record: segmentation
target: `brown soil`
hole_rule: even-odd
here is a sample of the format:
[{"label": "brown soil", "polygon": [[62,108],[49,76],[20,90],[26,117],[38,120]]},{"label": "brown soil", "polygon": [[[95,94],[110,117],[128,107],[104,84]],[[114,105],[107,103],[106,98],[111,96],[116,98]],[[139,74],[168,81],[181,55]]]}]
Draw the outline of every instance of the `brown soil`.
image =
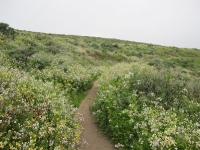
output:
[{"label": "brown soil", "polygon": [[108,138],[99,131],[97,124],[96,125],[93,117],[92,112],[89,111],[89,106],[92,105],[94,99],[98,90],[97,84],[95,81],[94,84],[91,90],[89,90],[89,92],[87,96],[85,98],[80,105],[79,109],[79,113],[82,114],[84,119],[81,123],[84,129],[82,135],[84,141],[87,143],[82,145],[82,150],[115,150],[114,145]]}]

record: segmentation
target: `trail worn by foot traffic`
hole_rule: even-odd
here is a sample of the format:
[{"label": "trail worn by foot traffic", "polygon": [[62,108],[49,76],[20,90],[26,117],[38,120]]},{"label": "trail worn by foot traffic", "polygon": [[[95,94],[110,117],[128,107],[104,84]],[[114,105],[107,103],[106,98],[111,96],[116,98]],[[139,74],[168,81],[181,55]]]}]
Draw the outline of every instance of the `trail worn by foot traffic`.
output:
[{"label": "trail worn by foot traffic", "polygon": [[95,81],[94,84],[92,88],[87,95],[80,105],[79,109],[79,113],[83,115],[84,121],[81,122],[82,125],[84,129],[82,134],[83,138],[87,143],[88,144],[83,144],[82,149],[83,150],[115,150],[114,145],[108,138],[99,131],[97,124],[96,125],[92,114],[89,110],[89,106],[92,105],[94,99],[98,90],[97,84]]}]

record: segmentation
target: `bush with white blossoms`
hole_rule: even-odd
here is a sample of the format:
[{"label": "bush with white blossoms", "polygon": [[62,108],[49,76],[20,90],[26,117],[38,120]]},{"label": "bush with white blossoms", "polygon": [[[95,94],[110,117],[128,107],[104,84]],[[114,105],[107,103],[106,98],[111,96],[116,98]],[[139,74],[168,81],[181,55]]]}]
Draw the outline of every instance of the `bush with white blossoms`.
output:
[{"label": "bush with white blossoms", "polygon": [[200,78],[192,78],[187,74],[180,74],[178,70],[161,70],[159,71],[154,68],[144,64],[136,64],[138,63],[129,64],[121,63],[105,71],[101,78],[98,81],[100,89],[95,102],[91,109],[101,129],[116,143],[115,147],[122,149],[196,149],[200,149],[200,113],[200,101],[199,97],[200,85]]},{"label": "bush with white blossoms", "polygon": [[98,68],[96,67],[88,68],[84,68],[83,66],[77,64],[71,65],[70,65],[65,68],[66,69],[58,68],[57,66],[48,68],[41,71],[36,70],[39,72],[32,74],[35,75],[37,79],[41,79],[44,81],[51,81],[55,83],[60,85],[62,89],[67,89],[69,93],[70,92],[84,91],[89,89],[90,88],[91,88],[93,82],[97,77],[100,73]]},{"label": "bush with white blossoms", "polygon": [[44,82],[37,80],[32,77],[27,73],[18,71],[17,69],[0,68],[0,149],[64,149],[75,149],[79,146],[80,138],[81,128],[77,122],[74,117],[76,110],[75,108],[68,104],[68,98],[51,82]]}]

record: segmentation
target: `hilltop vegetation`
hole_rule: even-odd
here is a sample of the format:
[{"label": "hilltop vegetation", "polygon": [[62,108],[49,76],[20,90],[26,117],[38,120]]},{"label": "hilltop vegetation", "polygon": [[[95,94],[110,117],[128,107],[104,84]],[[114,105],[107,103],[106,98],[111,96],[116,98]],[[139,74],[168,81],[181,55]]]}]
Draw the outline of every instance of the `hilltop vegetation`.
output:
[{"label": "hilltop vegetation", "polygon": [[116,147],[123,149],[200,149],[200,126],[199,122],[200,102],[200,51],[197,49],[191,49],[171,47],[113,39],[81,36],[48,34],[42,33],[14,30],[14,36],[6,36],[2,31],[0,35],[0,136],[0,149],[79,149],[81,129],[76,112],[77,108],[89,89],[91,88],[93,81],[97,80],[100,88],[98,94],[95,104],[91,108],[100,128],[116,143]]}]

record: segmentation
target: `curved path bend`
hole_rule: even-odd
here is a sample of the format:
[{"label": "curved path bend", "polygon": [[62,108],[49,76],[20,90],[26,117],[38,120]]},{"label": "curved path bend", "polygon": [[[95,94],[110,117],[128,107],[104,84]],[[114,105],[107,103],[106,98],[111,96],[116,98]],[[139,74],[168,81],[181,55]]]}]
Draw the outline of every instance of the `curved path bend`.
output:
[{"label": "curved path bend", "polygon": [[115,150],[114,145],[106,136],[102,134],[98,128],[97,124],[95,122],[93,117],[92,112],[89,111],[89,106],[91,106],[98,90],[97,82],[94,82],[93,86],[89,91],[88,95],[86,96],[80,105],[79,110],[79,114],[82,114],[84,119],[81,122],[82,125],[84,129],[83,130],[82,136],[84,141],[86,141],[87,144],[83,144],[82,146],[82,150]]}]

